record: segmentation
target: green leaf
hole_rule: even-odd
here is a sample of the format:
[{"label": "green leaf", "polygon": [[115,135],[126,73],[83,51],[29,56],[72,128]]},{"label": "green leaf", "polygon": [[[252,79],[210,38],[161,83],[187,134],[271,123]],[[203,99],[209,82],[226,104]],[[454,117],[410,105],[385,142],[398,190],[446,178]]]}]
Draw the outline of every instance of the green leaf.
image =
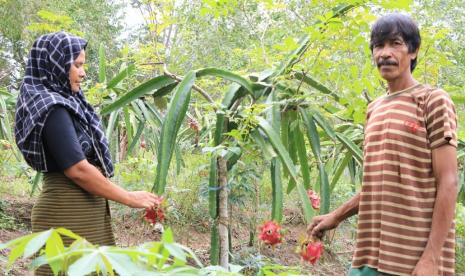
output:
[{"label": "green leaf", "polygon": [[210,247],[210,261],[211,265],[218,265],[219,261],[219,237],[218,230],[216,225],[216,221],[211,224],[211,228]]},{"label": "green leaf", "polygon": [[105,51],[103,43],[100,43],[99,48],[99,54],[98,59],[99,57],[99,83],[104,83],[106,80],[106,62]]},{"label": "green leaf", "polygon": [[283,194],[281,178],[281,165],[279,159],[273,158],[271,161],[270,171],[271,171],[272,196],[272,220],[277,221],[275,222],[281,223],[282,219],[283,209]]},{"label": "green leaf", "polygon": [[186,255],[183,250],[174,243],[165,243],[164,246],[169,252],[172,256],[179,260],[183,262],[186,262],[187,260]]},{"label": "green leaf", "polygon": [[335,99],[338,103],[340,97],[334,92],[324,85],[319,82],[308,75],[301,72],[295,72],[294,75],[295,76],[297,80],[302,81],[307,84],[321,92],[325,94],[329,95]]},{"label": "green leaf", "polygon": [[336,141],[337,137],[336,138],[336,133],[332,127],[326,120],[323,115],[319,113],[320,112],[314,110],[313,113],[313,117],[315,121],[325,132],[333,141]]},{"label": "green leaf", "polygon": [[181,150],[180,143],[176,143],[175,146],[175,151],[176,169],[176,173],[178,176],[181,172],[181,167],[185,167],[185,166],[184,162],[182,158],[182,154]]},{"label": "green leaf", "polygon": [[9,265],[13,264],[16,260],[18,258],[24,253],[26,245],[27,245],[29,241],[38,235],[40,234],[38,233],[32,233],[34,234],[27,235],[23,237],[21,237],[9,242],[4,246],[13,248],[12,249],[8,257],[8,265]]},{"label": "green leaf", "polygon": [[54,230],[50,228],[50,230],[39,233],[39,234],[29,241],[25,248],[23,256],[25,258],[27,258],[31,256],[41,249],[45,244],[47,240],[50,236]]},{"label": "green leaf", "polygon": [[312,114],[308,114],[306,110],[300,108],[300,112],[304,122],[306,126],[307,136],[310,142],[311,147],[314,155],[318,162],[321,162],[321,150],[320,141],[316,126],[314,120],[313,116]]},{"label": "green leaf", "polygon": [[203,265],[201,261],[199,259],[195,254],[192,249],[181,244],[176,243],[176,247],[177,246],[182,249],[187,253],[189,257],[193,259],[195,263],[198,267],[203,267]]},{"label": "green leaf", "polygon": [[33,269],[37,268],[43,265],[47,265],[49,263],[45,255],[41,255],[32,260],[31,263],[30,267]]},{"label": "green leaf", "polygon": [[307,110],[301,109],[301,115],[305,123],[307,132],[308,139],[310,140],[310,144],[318,165],[319,169],[320,191],[322,201],[321,214],[325,214],[329,212],[330,200],[329,180],[326,172],[325,167],[322,161],[321,152],[320,139],[316,128],[315,121],[313,114],[307,114]]},{"label": "green leaf", "polygon": [[128,106],[125,106],[123,109],[123,117],[125,125],[126,135],[128,139],[133,136],[132,135],[133,131],[132,132],[131,115],[129,112],[129,110]]},{"label": "green leaf", "polygon": [[[153,115],[153,119],[155,120],[157,124],[155,125],[160,125],[160,127],[163,123],[163,122],[162,118],[160,114],[155,107],[151,104],[144,102],[143,102],[144,104],[147,108],[149,112]],[[142,106],[141,109],[143,110]]]},{"label": "green leaf", "polygon": [[134,64],[129,64],[127,67],[122,70],[114,77],[109,81],[107,85],[107,89],[111,89],[115,87],[123,80],[129,76],[136,68]]},{"label": "green leaf", "polygon": [[155,91],[153,94],[154,99],[157,99],[166,95],[172,92],[172,90],[179,84],[176,82],[169,84]]},{"label": "green leaf", "polygon": [[172,231],[171,228],[167,228],[163,233],[162,238],[162,242],[167,243],[174,243],[174,236]]},{"label": "green leaf", "polygon": [[242,151],[240,147],[229,147],[228,149],[227,147],[227,152],[224,158],[227,162],[227,170],[229,171],[235,165],[242,155]]},{"label": "green leaf", "polygon": [[[283,112],[281,115],[281,122],[280,120],[281,126],[280,125],[281,133],[281,139],[284,146],[286,150],[288,150],[289,140],[289,113],[287,112]],[[289,174],[289,170],[288,172],[287,168],[284,168],[284,177],[287,177]],[[277,132],[279,133],[279,129]]]},{"label": "green leaf", "polygon": [[138,142],[143,131],[145,126],[145,121],[140,121],[142,122],[139,122],[135,136],[133,137],[129,146],[127,150],[127,154],[125,155],[129,156],[137,143]]},{"label": "green leaf", "polygon": [[[296,134],[294,133],[296,128],[298,128],[298,125],[297,114],[295,110],[291,110],[287,113],[289,113],[289,122],[288,120],[290,137],[294,137]],[[298,153],[297,152],[296,139],[289,139],[288,142],[289,142],[289,146],[288,150],[291,158],[294,164],[297,164]],[[294,189],[296,185],[296,181],[292,178],[290,178],[289,181],[287,189],[288,194]]]},{"label": "green leaf", "polygon": [[82,240],[83,238],[69,230],[65,228],[59,228],[55,230],[61,235],[63,235],[71,238],[75,240]]},{"label": "green leaf", "polygon": [[309,45],[310,39],[308,35],[302,37],[298,43],[300,45],[286,57],[284,61],[280,64],[271,77],[271,78],[275,78],[283,74],[287,73],[305,52]]},{"label": "green leaf", "polygon": [[218,111],[216,114],[216,127],[214,135],[214,146],[218,146],[222,141],[222,137],[224,132],[225,124],[225,115],[223,111]]},{"label": "green leaf", "polygon": [[132,274],[142,270],[142,268],[135,264],[130,257],[124,254],[113,253],[108,251],[104,253],[104,259],[106,258],[111,265],[114,270],[120,275],[132,275]]},{"label": "green leaf", "polygon": [[[452,99],[455,105],[461,104],[465,104],[465,95],[457,94],[455,95],[451,95],[451,99]],[[1,94],[1,89],[0,92]]]},{"label": "green leaf", "polygon": [[12,97],[13,95],[6,91],[7,90],[0,89],[0,96]]},{"label": "green leaf", "polygon": [[267,120],[270,122],[277,133],[280,133],[281,121],[280,103],[277,103],[278,99],[278,93],[276,89],[274,89],[269,95],[266,100],[266,104],[271,106],[267,114]]},{"label": "green leaf", "polygon": [[143,96],[150,93],[155,90],[162,88],[174,83],[175,81],[169,77],[162,75],[164,76],[159,76],[145,82],[128,92],[116,100],[112,103],[104,107],[101,112],[101,115],[104,115],[118,109]]},{"label": "green leaf", "polygon": [[218,186],[217,165],[217,157],[213,155],[210,160],[209,184],[209,209],[210,217],[214,220],[217,216],[217,209],[218,201],[217,203],[218,193]]},{"label": "green leaf", "polygon": [[334,173],[331,180],[330,187],[330,188],[331,193],[334,189],[344,170],[347,166],[349,161],[352,157],[352,154],[349,152],[347,152],[343,159],[338,162],[338,164]]},{"label": "green leaf", "polygon": [[305,189],[309,190],[311,185],[310,182],[310,169],[308,163],[307,152],[305,144],[305,142],[303,134],[300,129],[300,127],[296,127],[294,131],[294,136],[297,152],[299,158],[302,177],[304,181],[304,185]]},{"label": "green leaf", "polygon": [[115,127],[118,116],[118,111],[114,111],[110,114],[110,118],[108,120],[108,124],[106,128],[105,134],[108,139],[110,140],[111,136],[112,138],[113,131]]},{"label": "green leaf", "polygon": [[362,165],[363,161],[363,156],[362,152],[358,146],[341,133],[336,133],[336,136],[340,142],[344,145],[344,147],[348,149],[351,153],[355,159],[359,164],[360,165]]},{"label": "green leaf", "polygon": [[230,109],[234,102],[235,101],[240,98],[246,95],[247,91],[240,85],[236,83],[233,83],[229,88],[224,97],[222,101],[222,107],[226,109]]},{"label": "green leaf", "polygon": [[258,121],[258,125],[266,134],[274,148],[276,152],[284,164],[287,168],[291,176],[297,181],[297,175],[294,164],[291,159],[288,152],[285,148],[276,132],[271,126],[268,121],[261,117],[255,116],[256,120]]},{"label": "green leaf", "polygon": [[320,190],[321,196],[322,201],[321,204],[321,209],[320,214],[325,214],[329,213],[330,205],[330,192],[328,176],[327,175],[324,164],[321,161],[319,164]]},{"label": "green leaf", "polygon": [[199,78],[207,75],[212,76],[220,77],[221,78],[232,81],[239,84],[243,87],[249,92],[253,94],[253,90],[254,90],[251,82],[245,78],[239,75],[229,71],[221,69],[215,68],[209,67],[211,68],[206,68],[197,70],[195,75]]},{"label": "green leaf", "polygon": [[263,117],[256,116],[256,119],[260,128],[265,132],[274,148],[276,152],[280,158],[283,164],[288,170],[291,177],[296,181],[297,185],[298,192],[303,206],[304,212],[304,216],[307,223],[310,223],[313,216],[313,210],[311,206],[305,189],[302,184],[297,181],[297,175],[294,164],[293,164],[288,152],[285,149],[278,135],[267,121]]},{"label": "green leaf", "polygon": [[61,264],[60,259],[57,259],[53,261],[49,260],[63,253],[65,249],[64,246],[63,242],[58,232],[57,231],[53,231],[50,236],[46,243],[45,250],[47,260],[51,268],[55,275],[57,275],[61,270]]},{"label": "green leaf", "polygon": [[160,195],[164,193],[168,171],[175,144],[178,131],[186,114],[189,103],[191,92],[191,87],[193,86],[195,78],[195,73],[192,71],[185,76],[183,80],[176,88],[174,95],[171,100],[166,116],[164,119],[160,136],[160,141],[157,158],[158,159],[157,174],[154,187],[152,188]]},{"label": "green leaf", "polygon": [[41,172],[36,172],[36,173],[32,182],[32,186],[30,195],[32,196],[35,191],[38,187],[42,180],[43,175],[42,174]]},{"label": "green leaf", "polygon": [[72,276],[79,276],[88,275],[93,272],[95,272],[97,264],[101,258],[101,256],[98,251],[94,251],[91,253],[83,256],[71,265],[70,264],[69,268],[67,272],[67,275]]},{"label": "green leaf", "polygon": [[129,109],[133,112],[131,112],[133,116],[134,117],[139,121],[144,121],[150,116],[145,116],[148,114],[142,112],[142,111],[139,104],[144,101],[138,99],[132,102],[131,103],[129,107],[128,105]]},{"label": "green leaf", "polygon": [[269,140],[264,137],[258,129],[254,130],[255,131],[250,132],[251,137],[253,138],[255,143],[261,148],[263,156],[264,156],[266,160],[271,159],[277,156],[273,147],[270,143]]},{"label": "green leaf", "polygon": [[[8,141],[14,141],[13,135],[11,129],[11,125],[9,117],[7,105],[3,97],[4,96],[0,96],[0,125],[4,128],[3,131]],[[1,129],[0,132],[1,134]]]}]

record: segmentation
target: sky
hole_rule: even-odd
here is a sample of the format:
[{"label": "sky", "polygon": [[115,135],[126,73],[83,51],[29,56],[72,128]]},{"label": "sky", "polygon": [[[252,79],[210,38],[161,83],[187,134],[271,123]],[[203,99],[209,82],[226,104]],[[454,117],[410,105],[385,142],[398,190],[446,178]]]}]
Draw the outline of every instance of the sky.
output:
[{"label": "sky", "polygon": [[136,29],[142,24],[144,23],[144,20],[139,10],[140,9],[134,8],[132,7],[128,0],[122,0],[122,1],[126,6],[127,7],[123,10],[125,11],[124,21],[126,25],[124,29],[124,31],[122,35],[122,38],[127,38],[130,33]]}]

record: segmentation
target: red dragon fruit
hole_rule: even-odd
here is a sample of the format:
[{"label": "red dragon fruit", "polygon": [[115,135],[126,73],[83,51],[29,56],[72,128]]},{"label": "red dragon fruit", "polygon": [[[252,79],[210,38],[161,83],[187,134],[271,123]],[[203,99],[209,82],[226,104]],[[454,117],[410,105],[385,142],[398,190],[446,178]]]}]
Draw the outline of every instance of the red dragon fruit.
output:
[{"label": "red dragon fruit", "polygon": [[148,222],[152,224],[156,224],[158,222],[162,223],[164,221],[165,215],[163,207],[164,200],[163,196],[157,196],[156,200],[155,205],[153,208],[147,209],[145,210],[145,214],[144,219]]},{"label": "red dragon fruit", "polygon": [[266,221],[261,227],[260,225],[260,230],[259,239],[263,241],[266,244],[273,246],[277,244],[282,242],[281,230],[281,226],[277,223],[273,221]]},{"label": "red dragon fruit", "polygon": [[311,202],[313,208],[315,209],[319,209],[320,207],[320,198],[318,194],[314,191],[312,190],[308,190],[307,193],[307,195],[309,199]]},{"label": "red dragon fruit", "polygon": [[299,253],[302,259],[303,260],[309,262],[313,265],[316,263],[321,256],[323,252],[323,243],[320,241],[307,240],[302,243]]}]

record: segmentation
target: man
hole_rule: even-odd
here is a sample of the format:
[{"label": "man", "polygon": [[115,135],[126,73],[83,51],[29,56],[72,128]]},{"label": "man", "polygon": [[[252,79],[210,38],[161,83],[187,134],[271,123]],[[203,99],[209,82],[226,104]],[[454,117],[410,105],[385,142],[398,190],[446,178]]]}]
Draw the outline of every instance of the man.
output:
[{"label": "man", "polygon": [[349,275],[454,275],[454,245],[455,239],[453,222],[457,192],[456,119],[454,106],[448,94],[442,90],[421,84],[413,78],[412,73],[416,65],[418,52],[421,41],[417,25],[407,15],[391,14],[382,17],[376,21],[372,28],[370,46],[373,58],[381,75],[387,82],[388,89],[387,94],[370,103],[367,110],[367,119],[365,131],[363,177],[362,190],[356,196],[329,214],[315,217],[308,228],[309,234],[321,238],[325,230],[335,228],[343,220],[358,213],[357,242]]}]

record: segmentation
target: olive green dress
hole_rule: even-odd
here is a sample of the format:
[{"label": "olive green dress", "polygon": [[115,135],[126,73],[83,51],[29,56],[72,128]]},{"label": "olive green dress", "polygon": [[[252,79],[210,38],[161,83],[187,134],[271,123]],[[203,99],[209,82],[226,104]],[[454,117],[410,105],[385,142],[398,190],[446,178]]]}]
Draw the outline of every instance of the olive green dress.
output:
[{"label": "olive green dress", "polygon": [[[32,231],[37,232],[44,231],[53,228],[65,227],[95,245],[115,245],[111,224],[111,219],[108,201],[101,197],[92,195],[84,190],[68,178],[62,173],[45,173],[42,192],[32,211]],[[54,275],[48,266],[43,266],[35,271],[37,276]],[[64,237],[65,246],[68,246],[73,240]]]}]

